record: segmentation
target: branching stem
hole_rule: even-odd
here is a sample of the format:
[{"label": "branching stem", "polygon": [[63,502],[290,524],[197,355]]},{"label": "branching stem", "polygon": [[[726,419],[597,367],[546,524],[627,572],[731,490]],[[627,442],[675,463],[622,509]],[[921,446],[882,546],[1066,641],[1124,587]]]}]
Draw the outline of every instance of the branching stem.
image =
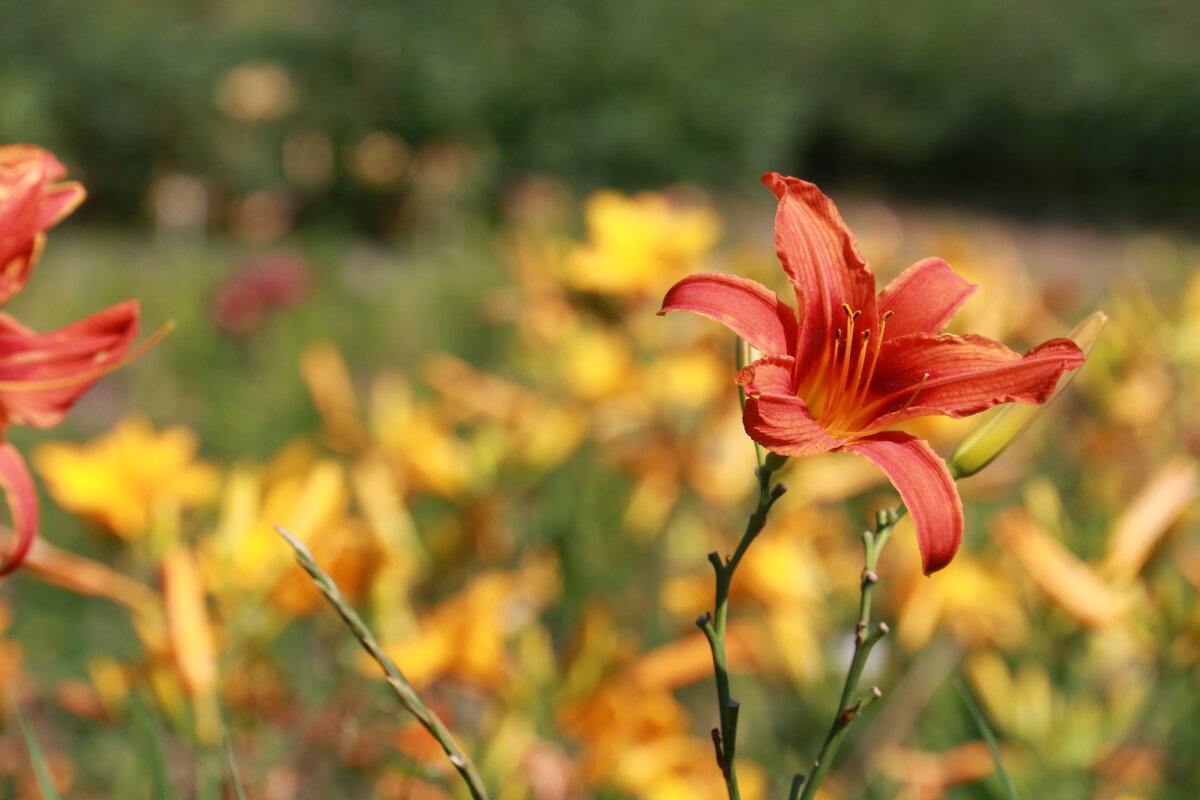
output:
[{"label": "branching stem", "polygon": [[770,454],[761,460],[756,472],[759,483],[759,495],[756,507],[733,554],[724,559],[715,551],[707,556],[715,572],[715,604],[713,613],[701,615],[696,624],[705,635],[711,648],[718,703],[719,727],[712,730],[717,762],[725,779],[729,800],[741,800],[735,764],[739,703],[731,697],[726,642],[729,595],[735,571],[750,545],[764,527],[771,507],[787,490],[782,484],[771,485],[771,475],[784,463],[780,457]]},{"label": "branching stem", "polygon": [[897,522],[907,511],[903,504],[898,508],[877,513],[875,529],[863,532],[864,559],[865,563],[860,584],[860,608],[854,636],[854,651],[833,721],[807,779],[799,778],[793,784],[789,800],[812,800],[826,775],[831,762],[851,724],[870,703],[883,696],[878,687],[873,687],[866,697],[858,696],[858,686],[870,653],[876,643],[889,632],[887,625],[881,622],[874,630],[870,630],[872,600],[874,588],[879,578],[876,572],[879,556]]}]

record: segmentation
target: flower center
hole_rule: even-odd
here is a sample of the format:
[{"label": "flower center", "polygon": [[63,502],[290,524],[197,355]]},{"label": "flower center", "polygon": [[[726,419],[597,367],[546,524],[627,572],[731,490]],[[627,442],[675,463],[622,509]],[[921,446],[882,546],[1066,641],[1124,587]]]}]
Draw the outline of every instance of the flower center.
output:
[{"label": "flower center", "polygon": [[[821,369],[818,423],[835,435],[856,433],[863,427],[862,413],[865,409],[871,383],[874,377],[883,343],[887,320],[893,315],[892,311],[885,311],[880,317],[878,330],[856,330],[856,323],[862,312],[842,303],[842,309],[846,317],[845,327],[834,330],[832,347],[826,350],[826,357]],[[912,404],[924,387],[929,374],[925,374],[903,408]]]}]

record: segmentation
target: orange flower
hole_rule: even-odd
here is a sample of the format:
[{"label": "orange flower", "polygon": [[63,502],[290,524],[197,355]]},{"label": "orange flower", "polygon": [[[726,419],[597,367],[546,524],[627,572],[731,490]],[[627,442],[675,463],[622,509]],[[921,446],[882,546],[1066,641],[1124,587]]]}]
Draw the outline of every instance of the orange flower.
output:
[{"label": "orange flower", "polygon": [[723,323],[763,355],[735,376],[746,395],[743,420],[748,436],[768,450],[783,456],[810,456],[838,450],[859,455],[881,468],[895,485],[914,520],[926,575],[945,567],[958,549],[963,529],[962,505],[953,478],[940,457],[922,439],[889,428],[910,419],[933,415],[963,418],[1004,402],[1039,404],[1048,400],[1063,372],[1081,366],[1084,357],[1078,345],[1067,339],[1052,339],[1021,355],[992,340],[978,336],[958,336],[941,333],[976,287],[957,276],[943,260],[930,257],[911,266],[877,295],[875,278],[831,200],[810,183],[769,173],[762,180],[777,197],[776,244],[780,262],[795,291],[799,313],[759,283],[728,274],[695,274],[681,280],[668,291],[659,314],[677,310],[702,314]]},{"label": "orange flower", "polygon": [[[125,301],[51,333],[37,334],[0,311],[0,437],[11,422],[45,428],[55,426],[73,403],[103,375],[119,366],[138,329],[139,307],[135,301]],[[44,246],[45,233],[75,208],[86,195],[82,186],[75,182],[56,183],[67,171],[50,153],[30,145],[0,145],[0,304],[6,301],[23,288]],[[0,481],[11,507],[16,538],[0,570],[0,576],[14,570],[26,556],[38,528],[38,508],[32,480],[20,453],[0,438]]]}]

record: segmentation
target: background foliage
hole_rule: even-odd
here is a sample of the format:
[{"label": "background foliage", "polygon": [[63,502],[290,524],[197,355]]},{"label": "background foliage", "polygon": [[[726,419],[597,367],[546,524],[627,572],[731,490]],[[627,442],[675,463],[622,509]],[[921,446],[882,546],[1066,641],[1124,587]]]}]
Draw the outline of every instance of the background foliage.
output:
[{"label": "background foliage", "polygon": [[[167,169],[203,176],[224,194],[295,184],[278,157],[289,133],[319,134],[341,153],[372,131],[388,131],[415,148],[433,140],[467,139],[494,159],[500,178],[518,171],[549,172],[586,187],[652,188],[683,179],[710,185],[741,186],[745,175],[776,169],[831,180],[854,179],[901,194],[1002,203],[1022,212],[1096,213],[1191,222],[1200,184],[1200,158],[1192,138],[1200,122],[1200,64],[1192,34],[1200,25],[1200,10],[1188,0],[1156,0],[1133,7],[1120,1],[1055,0],[1036,7],[982,0],[894,3],[856,0],[830,5],[768,1],[703,0],[685,5],[667,0],[569,5],[549,0],[487,5],[470,0],[246,2],[87,2],[56,0],[30,5],[7,0],[0,43],[7,56],[0,70],[0,139],[36,139],[82,164],[99,202],[88,213],[136,219],[154,174]],[[296,186],[298,204],[314,218],[379,227],[378,210],[396,202],[400,187],[365,186],[341,172],[315,184]],[[213,102],[230,69],[264,59],[285,69],[295,97],[262,119],[232,118]]]}]

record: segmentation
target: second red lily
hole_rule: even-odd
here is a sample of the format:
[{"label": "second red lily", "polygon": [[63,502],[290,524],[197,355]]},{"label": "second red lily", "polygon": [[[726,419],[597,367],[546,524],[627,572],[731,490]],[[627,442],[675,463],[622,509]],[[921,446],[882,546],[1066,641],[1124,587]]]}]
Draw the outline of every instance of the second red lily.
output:
[{"label": "second red lily", "polygon": [[[124,301],[52,332],[38,334],[0,311],[0,485],[11,507],[14,536],[6,557],[0,565],[0,577],[16,568],[28,553],[38,528],[37,494],[25,464],[18,451],[3,439],[10,423],[46,428],[56,425],[71,406],[98,379],[124,362],[138,331],[139,307],[136,301]],[[83,187],[75,182],[59,182],[67,171],[50,153],[32,145],[0,145],[0,305],[23,288],[44,246],[45,232],[69,214],[86,196]]]}]

